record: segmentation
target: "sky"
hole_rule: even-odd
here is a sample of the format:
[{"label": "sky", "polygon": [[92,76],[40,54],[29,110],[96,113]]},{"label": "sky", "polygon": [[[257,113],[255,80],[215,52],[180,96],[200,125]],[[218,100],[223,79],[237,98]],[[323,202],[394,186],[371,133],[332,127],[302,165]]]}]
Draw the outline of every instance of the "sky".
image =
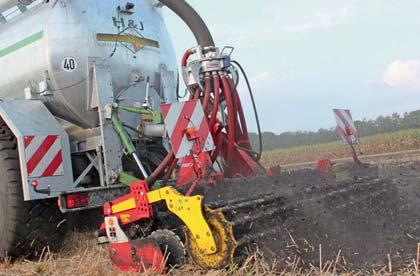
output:
[{"label": "sky", "polygon": [[[396,112],[400,113],[420,109],[420,0],[350,0],[346,1],[328,0],[241,0],[188,0],[206,22],[215,39],[217,46],[235,46],[233,58],[241,63],[245,68],[252,84],[258,107],[263,130],[277,133],[300,130],[313,130],[334,127],[335,121],[332,108],[347,108],[351,110],[354,119],[370,119]],[[164,14],[179,60],[186,49],[196,45],[195,39],[182,21],[165,8]],[[250,130],[255,131],[255,124],[247,90],[242,82],[240,93],[244,103]]]}]

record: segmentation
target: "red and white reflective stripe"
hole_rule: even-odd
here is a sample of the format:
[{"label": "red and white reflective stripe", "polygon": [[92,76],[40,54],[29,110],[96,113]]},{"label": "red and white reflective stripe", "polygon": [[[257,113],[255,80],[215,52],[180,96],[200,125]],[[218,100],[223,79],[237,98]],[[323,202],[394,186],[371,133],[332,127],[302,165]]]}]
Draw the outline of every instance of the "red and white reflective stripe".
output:
[{"label": "red and white reflective stripe", "polygon": [[63,162],[61,146],[60,141],[60,137],[57,135],[49,135],[47,136],[24,136],[24,142],[26,163],[27,173],[29,177],[45,177],[62,175],[64,174],[63,167]]},{"label": "red and white reflective stripe", "polygon": [[[199,100],[192,100],[192,101],[172,103],[173,104],[165,104],[160,107],[164,118],[167,132],[170,139],[173,151],[178,159],[190,155],[191,151],[196,153],[201,152],[210,151],[214,149],[214,144],[202,106]],[[185,132],[189,128],[195,128],[197,133],[198,139],[194,141],[189,140]]]},{"label": "red and white reflective stripe", "polygon": [[[333,109],[335,116],[338,128],[340,135],[346,143],[353,144],[357,142],[358,134],[357,130],[354,123],[350,110],[344,109]],[[349,130],[352,133],[348,133]]]}]

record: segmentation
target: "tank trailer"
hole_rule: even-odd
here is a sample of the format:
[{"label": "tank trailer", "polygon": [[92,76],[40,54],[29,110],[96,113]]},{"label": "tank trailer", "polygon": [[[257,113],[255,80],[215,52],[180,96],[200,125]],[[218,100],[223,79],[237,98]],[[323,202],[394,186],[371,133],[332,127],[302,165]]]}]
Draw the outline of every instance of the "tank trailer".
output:
[{"label": "tank trailer", "polygon": [[[52,249],[58,248],[63,239],[67,224],[64,219],[65,214],[103,208],[104,221],[97,232],[98,240],[107,244],[112,262],[123,271],[140,271],[148,267],[163,272],[167,265],[181,265],[188,254],[202,268],[220,268],[232,263],[235,250],[240,244],[234,232],[234,224],[223,215],[227,210],[247,208],[258,212],[257,204],[273,203],[278,197],[263,197],[254,192],[247,192],[249,185],[240,182],[259,176],[259,190],[270,193],[264,186],[273,184],[266,180],[266,171],[259,163],[261,152],[252,150],[244,113],[237,87],[242,73],[253,98],[247,77],[240,64],[232,59],[233,47],[217,48],[207,26],[193,8],[183,0],[154,0],[110,1],[92,0],[16,1],[0,0],[0,256],[34,255],[47,245]],[[187,24],[197,40],[197,45],[187,50],[182,58],[180,75],[171,39],[162,16],[163,7],[169,8]],[[185,84],[188,98],[183,101],[179,91],[180,78]],[[239,192],[235,192],[229,183],[234,183]],[[222,200],[225,195],[235,196],[228,200]]]}]

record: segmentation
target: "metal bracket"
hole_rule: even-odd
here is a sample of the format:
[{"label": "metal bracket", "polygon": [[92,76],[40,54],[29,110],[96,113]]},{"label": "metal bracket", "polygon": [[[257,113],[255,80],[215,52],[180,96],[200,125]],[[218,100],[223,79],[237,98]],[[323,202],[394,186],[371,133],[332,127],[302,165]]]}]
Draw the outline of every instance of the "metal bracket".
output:
[{"label": "metal bracket", "polygon": [[[102,152],[102,147],[100,146],[99,145],[96,149],[96,151],[98,159],[98,165],[96,168],[99,174],[100,181],[100,185],[102,186],[106,186],[105,183],[106,185],[104,178],[105,177],[104,172],[104,166]],[[89,153],[87,153],[89,159],[91,159],[91,157],[89,157]]]},{"label": "metal bracket", "polygon": [[85,169],[79,177],[75,180],[74,185],[76,188],[80,183],[86,176],[91,170],[94,166],[97,169],[100,174],[98,160],[100,155],[99,154],[94,157],[91,154],[87,153],[86,153],[86,155],[90,161],[90,163]]},{"label": "metal bracket", "polygon": [[118,217],[105,217],[105,227],[107,235],[108,238],[111,243],[125,243],[129,241],[128,237],[126,235],[122,229],[118,221]]},{"label": "metal bracket", "polygon": [[173,71],[169,71],[165,64],[161,64],[160,69],[160,86],[159,93],[163,100],[164,98],[166,103],[167,102],[173,102],[177,101],[177,98],[173,96],[173,91],[177,89],[178,85],[178,81],[175,76],[178,75]]},{"label": "metal bracket", "polygon": [[0,24],[6,23],[7,21],[5,17],[0,13]]},{"label": "metal bracket", "polygon": [[18,2],[17,7],[21,13],[25,13],[28,9],[25,5],[19,3]]},{"label": "metal bracket", "polygon": [[207,254],[212,254],[216,252],[217,248],[215,241],[210,228],[204,217],[202,206],[203,196],[192,196],[188,197],[184,196],[172,187],[165,187],[163,188],[149,192],[147,195],[149,203],[152,204],[161,201],[165,201],[169,211],[179,217],[185,224],[196,240],[202,250]]},{"label": "metal bracket", "polygon": [[111,73],[109,66],[105,65],[105,64],[93,62],[93,71],[92,92],[97,102],[100,124],[102,148],[104,162],[105,180],[106,184],[110,185],[116,182],[118,173],[122,170],[122,147],[118,135],[113,128],[112,122],[106,117],[109,117],[109,109],[108,107],[114,103],[114,97]]}]

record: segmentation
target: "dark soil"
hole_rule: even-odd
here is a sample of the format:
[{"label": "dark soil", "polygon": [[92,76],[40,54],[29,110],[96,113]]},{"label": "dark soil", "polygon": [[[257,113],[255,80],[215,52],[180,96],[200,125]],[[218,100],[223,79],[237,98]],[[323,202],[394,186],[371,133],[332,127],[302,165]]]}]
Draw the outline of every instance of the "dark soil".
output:
[{"label": "dark soil", "polygon": [[[266,258],[279,260],[280,266],[286,262],[293,262],[294,258],[300,258],[300,265],[319,267],[320,255],[323,262],[335,260],[339,256],[339,263],[349,269],[368,271],[389,264],[390,259],[394,269],[412,264],[417,252],[417,244],[420,240],[420,161],[406,161],[405,162],[387,161],[377,165],[355,166],[351,164],[334,165],[334,175],[322,176],[314,169],[304,169],[283,172],[277,176],[227,180],[222,184],[211,186],[205,185],[197,187],[195,193],[204,195],[206,204],[214,209],[224,208],[225,216],[234,224],[235,236],[240,245],[237,251],[239,257],[243,256],[247,248],[251,247],[252,253],[257,246]],[[164,226],[173,229],[180,223],[157,211]],[[243,204],[243,199],[255,200],[262,198],[267,199],[265,203],[257,201],[253,205],[232,209],[228,207]],[[181,227],[178,234],[183,237]]]},{"label": "dark soil", "polygon": [[[224,211],[231,221],[245,221],[235,226],[235,235],[240,242],[247,246],[257,246],[267,258],[281,260],[293,260],[294,256],[299,256],[303,264],[319,266],[320,253],[323,261],[334,260],[339,256],[340,263],[354,269],[370,269],[387,265],[390,259],[394,268],[413,262],[416,254],[417,244],[420,240],[420,161],[401,164],[392,164],[356,166],[349,164],[334,167],[334,175],[320,176],[316,170],[306,169],[290,172],[284,172],[274,178],[260,177],[249,179],[230,180],[223,184],[211,187],[201,186],[197,193],[204,194],[207,202],[213,208],[236,204],[240,198],[279,197],[264,204],[258,204],[237,210]],[[245,220],[256,214],[264,217],[250,222]],[[245,246],[240,246],[239,253],[243,252]]]}]

